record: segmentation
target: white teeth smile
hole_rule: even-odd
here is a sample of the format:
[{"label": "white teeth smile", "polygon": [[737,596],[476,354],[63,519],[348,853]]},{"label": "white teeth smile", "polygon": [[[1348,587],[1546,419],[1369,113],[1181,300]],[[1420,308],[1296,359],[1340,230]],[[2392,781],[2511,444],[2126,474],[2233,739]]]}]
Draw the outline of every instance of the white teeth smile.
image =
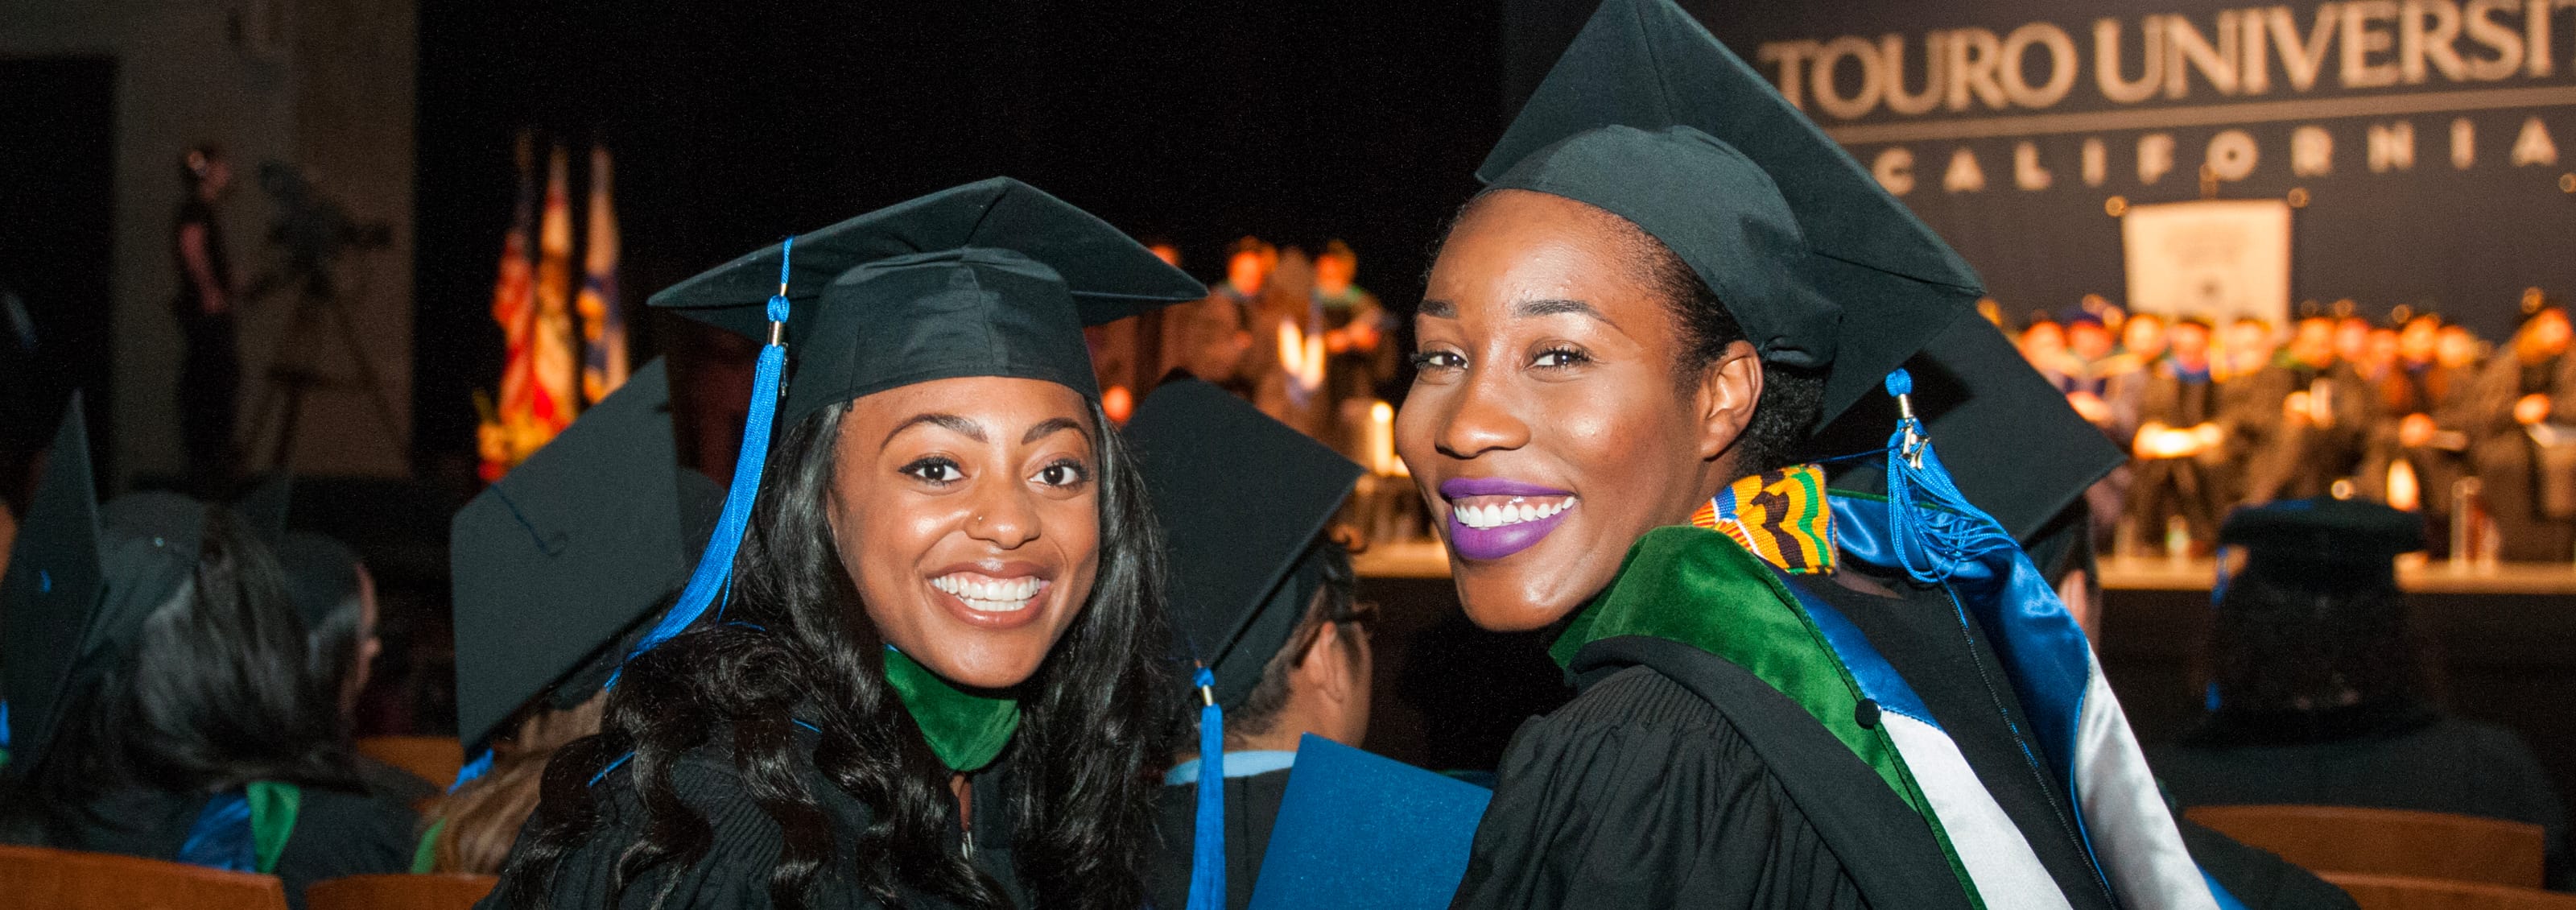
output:
[{"label": "white teeth smile", "polygon": [[1014,612],[1027,608],[1047,585],[1044,580],[1032,577],[1003,580],[991,580],[961,573],[932,578],[931,583],[934,588],[958,598],[971,609],[981,612]]},{"label": "white teeth smile", "polygon": [[1572,506],[1575,500],[1569,498],[1535,501],[1516,498],[1510,501],[1488,505],[1453,505],[1453,513],[1459,523],[1470,528],[1487,529],[1539,520],[1553,516]]}]

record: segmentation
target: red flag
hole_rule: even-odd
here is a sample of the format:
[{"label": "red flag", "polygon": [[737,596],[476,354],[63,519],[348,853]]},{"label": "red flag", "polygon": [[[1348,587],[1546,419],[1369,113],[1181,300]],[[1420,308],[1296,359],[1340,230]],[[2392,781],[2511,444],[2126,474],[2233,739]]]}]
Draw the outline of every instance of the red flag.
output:
[{"label": "red flag", "polygon": [[596,404],[625,382],[629,369],[625,330],[618,285],[619,236],[611,196],[611,158],[604,146],[594,146],[591,162],[591,183],[585,239],[585,276],[576,306],[582,321],[585,354],[581,386],[586,403]]},{"label": "red flag", "polygon": [[531,248],[536,184],[533,170],[531,136],[524,131],[518,137],[515,156],[519,179],[519,190],[510,229],[506,233],[491,305],[492,316],[502,329],[506,343],[498,407],[485,415],[478,436],[481,476],[488,482],[497,479],[534,448],[518,446],[516,429],[532,424],[534,380],[528,346],[534,327],[535,305],[533,294]]},{"label": "red flag", "polygon": [[539,232],[539,255],[535,284],[535,326],[528,346],[535,376],[531,415],[548,438],[570,424],[578,410],[575,387],[577,375],[571,308],[572,219],[569,210],[568,155],[559,144],[550,153],[544,211]]}]

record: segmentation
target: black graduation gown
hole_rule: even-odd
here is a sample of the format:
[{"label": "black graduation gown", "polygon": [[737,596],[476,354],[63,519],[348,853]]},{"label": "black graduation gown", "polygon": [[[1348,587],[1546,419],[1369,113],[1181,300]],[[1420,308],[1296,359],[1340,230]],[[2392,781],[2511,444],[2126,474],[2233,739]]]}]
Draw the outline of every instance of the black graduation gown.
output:
[{"label": "black graduation gown", "polygon": [[[1247,908],[1292,769],[1281,770],[1224,779],[1224,791],[1227,892],[1226,905],[1230,910]],[[1197,787],[1196,783],[1164,787],[1156,799],[1158,848],[1148,870],[1148,894],[1157,910],[1182,910],[1188,903],[1196,829]]]},{"label": "black graduation gown", "polygon": [[2541,825],[2546,838],[2548,884],[2559,891],[2576,888],[2569,861],[2569,829],[2565,806],[2529,747],[2510,730],[2444,715],[2421,706],[2361,707],[2314,714],[2306,724],[2277,718],[2242,720],[2212,717],[2180,744],[2149,749],[2150,763],[2182,805],[2311,804],[2417,810],[2498,818]]},{"label": "black graduation gown", "polygon": [[[608,794],[599,826],[590,839],[560,862],[540,909],[647,908],[667,885],[667,907],[723,910],[772,907],[767,884],[784,841],[780,827],[761,809],[732,761],[724,734],[673,762],[673,784],[682,800],[706,819],[713,832],[713,845],[705,858],[683,870],[658,869],[641,876],[614,905],[610,903],[612,876],[622,851],[641,838],[644,818],[630,766],[622,764],[594,785]],[[808,760],[817,737],[800,729],[797,774],[824,814],[840,854],[833,867],[845,874],[823,876],[810,906],[840,908],[880,907],[850,879],[858,836],[870,822],[872,811],[831,784]],[[1002,792],[1009,784],[1007,762],[998,762],[972,775],[972,863],[997,882],[1014,906],[1028,906],[1029,898],[1017,879],[1012,857],[1013,816]],[[477,910],[510,910],[515,876],[508,874]],[[906,894],[909,908],[945,908],[953,905],[930,897]]]},{"label": "black graduation gown", "polygon": [[354,755],[355,770],[361,782],[371,794],[385,800],[406,806],[440,795],[442,790],[439,786],[403,769],[363,755]]},{"label": "black graduation gown", "polygon": [[[349,875],[408,872],[417,838],[415,815],[403,804],[371,796],[316,787],[302,787],[296,820],[273,871],[282,881],[291,907],[303,908],[305,888],[316,882]],[[210,797],[127,787],[93,802],[73,829],[74,842],[53,845],[63,848],[173,861]]]}]

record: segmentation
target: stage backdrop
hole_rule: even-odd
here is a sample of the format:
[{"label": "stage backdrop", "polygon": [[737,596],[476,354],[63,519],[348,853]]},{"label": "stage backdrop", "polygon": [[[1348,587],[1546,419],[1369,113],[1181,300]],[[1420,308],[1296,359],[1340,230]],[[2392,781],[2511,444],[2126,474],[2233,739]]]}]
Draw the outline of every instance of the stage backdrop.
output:
[{"label": "stage backdrop", "polygon": [[[2494,339],[2509,329],[2523,287],[2576,293],[2576,3],[2569,0],[2380,0],[2239,7],[2197,0],[2098,0],[2077,4],[2031,0],[1821,0],[1792,4],[1684,0],[1684,5],[1835,137],[1977,268],[2009,314],[2069,306],[2088,291],[2118,298],[2136,283],[2123,273],[2122,207],[2203,199],[2202,166],[2214,171],[2216,198],[2284,200],[2293,204],[2291,300],[2353,297],[2374,314],[2398,304],[2440,307]],[[1506,0],[1508,106],[1526,98],[1589,12],[1591,3]]]}]

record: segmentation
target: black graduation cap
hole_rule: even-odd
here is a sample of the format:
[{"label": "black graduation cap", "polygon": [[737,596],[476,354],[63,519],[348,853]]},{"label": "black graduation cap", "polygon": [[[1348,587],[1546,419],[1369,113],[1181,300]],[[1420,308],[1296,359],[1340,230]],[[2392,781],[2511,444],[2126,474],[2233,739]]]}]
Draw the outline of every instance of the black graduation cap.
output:
[{"label": "black graduation cap", "polygon": [[8,700],[6,742],[13,770],[31,767],[52,731],[88,619],[98,601],[102,585],[99,518],[81,399],[76,392],[65,410],[42,477],[24,513],[5,575],[0,577],[0,677]]},{"label": "black graduation cap", "polygon": [[1318,535],[1360,478],[1363,468],[1320,443],[1262,413],[1251,404],[1205,381],[1186,379],[1163,384],[1140,403],[1123,434],[1136,453],[1167,541],[1171,579],[1169,597],[1173,625],[1186,651],[1214,668],[1218,704],[1239,705],[1302,619],[1316,585],[1292,583],[1306,565],[1322,558],[1314,549]]},{"label": "black graduation cap", "polygon": [[692,525],[702,528],[712,511],[712,482],[687,485],[679,480],[665,365],[659,358],[634,372],[625,384],[466,505],[451,522],[451,553],[459,733],[470,749],[485,742],[519,707],[559,684],[627,632],[682,584],[687,568]]},{"label": "black graduation cap", "polygon": [[233,501],[231,508],[250,530],[273,548],[285,539],[294,485],[292,471],[281,468],[267,473],[261,480]]},{"label": "black graduation cap", "polygon": [[2221,527],[2220,543],[2247,549],[2246,573],[2257,573],[2302,588],[2337,589],[2390,580],[2396,555],[2425,549],[2424,521],[2421,516],[2369,501],[2322,497],[2285,501],[2237,509]]},{"label": "black graduation cap", "polygon": [[[1009,178],[992,178],[923,196],[795,237],[785,294],[792,304],[785,334],[797,360],[780,420],[791,424],[821,406],[923,381],[970,376],[1003,376],[1051,380],[1098,398],[1090,357],[1079,330],[1166,304],[1203,298],[1206,288],[1104,221],[1029,185]],[[764,337],[769,322],[763,304],[779,291],[780,264],[789,254],[782,243],[746,255],[652,295],[651,306],[668,307],[749,337]]]},{"label": "black graduation cap", "polygon": [[[892,388],[940,379],[991,376],[1055,381],[1095,401],[1100,397],[1082,329],[1168,304],[1205,297],[1206,288],[1105,222],[1048,194],[1010,178],[993,178],[920,196],[754,252],[653,295],[650,305],[676,308],[723,328],[768,340],[758,359],[744,441],[718,527],[677,602],[637,645],[645,650],[684,630],[722,596],[750,512],[775,421],[797,422],[819,408]],[[797,357],[792,383],[783,374],[790,345]]]},{"label": "black graduation cap", "polygon": [[286,583],[287,593],[310,633],[341,607],[359,589],[358,570],[361,560],[356,551],[336,539],[320,534],[299,531],[283,534],[273,548]]},{"label": "black graduation cap", "polygon": [[1584,202],[1625,218],[1668,247],[1703,279],[1737,318],[1765,360],[1800,366],[1831,366],[1822,416],[1829,420],[1863,396],[1952,321],[1972,312],[1982,284],[1968,265],[1764,79],[1671,0],[1605,0],[1482,164],[1477,175],[1493,187],[1536,190]]}]

